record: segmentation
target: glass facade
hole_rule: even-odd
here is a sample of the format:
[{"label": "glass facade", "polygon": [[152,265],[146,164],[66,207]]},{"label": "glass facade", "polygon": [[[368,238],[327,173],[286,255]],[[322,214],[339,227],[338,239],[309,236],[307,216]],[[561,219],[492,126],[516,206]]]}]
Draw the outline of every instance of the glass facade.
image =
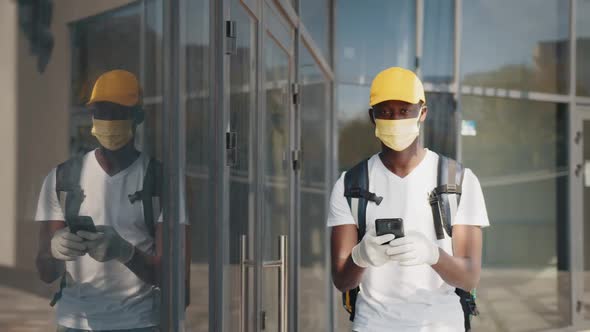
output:
[{"label": "glass facade", "polygon": [[[569,78],[569,5],[567,1],[520,1],[516,3],[506,0],[496,1],[478,0],[465,2],[462,11],[462,46],[461,63],[462,83],[465,85],[528,91],[538,91],[559,94],[567,94]],[[536,19],[523,19],[523,17],[535,17]]]},{"label": "glass facade", "polygon": [[586,0],[577,0],[576,21],[576,32],[577,36],[576,49],[576,95],[588,97],[590,95],[590,66],[587,60],[590,56],[590,19],[587,14],[590,10],[590,1]]},{"label": "glass facade", "polygon": [[[476,132],[472,135],[463,137],[463,162],[470,167],[479,178],[485,196],[488,213],[493,226],[484,232],[483,262],[484,269],[478,294],[482,312],[494,311],[505,317],[501,324],[509,324],[514,331],[535,331],[566,326],[570,312],[569,303],[561,300],[570,295],[567,235],[567,182],[568,178],[567,105],[546,102],[462,95],[463,120],[475,123]],[[493,331],[502,328],[497,322],[483,319],[475,321],[479,330]],[[517,285],[520,297],[502,300],[496,295],[509,291],[505,285]],[[512,315],[516,307],[522,315],[536,318],[523,322],[520,316]]]},{"label": "glass facade", "polygon": [[[161,0],[80,2],[79,1],[0,1],[0,39],[5,46],[0,51],[0,106],[4,111],[0,130],[7,136],[0,144],[7,157],[0,165],[0,206],[4,212],[0,235],[0,331],[54,331],[58,325],[101,325],[84,319],[64,320],[48,305],[64,273],[67,292],[79,291],[80,311],[92,287],[124,285],[119,272],[135,281],[128,289],[145,289],[137,303],[112,295],[114,315],[150,304],[150,309],[133,316],[167,331],[249,332],[347,331],[351,326],[331,277],[330,230],[325,227],[330,190],[340,173],[381,149],[367,112],[371,80],[382,68],[401,66],[418,72],[425,84],[428,114],[420,136],[427,148],[459,160],[479,177],[492,226],[484,231],[482,276],[477,291],[480,316],[473,319],[473,331],[559,331],[590,328],[586,275],[571,272],[590,270],[590,254],[587,200],[590,120],[590,1],[426,0],[315,1],[311,0]],[[50,244],[65,222],[38,212],[48,192],[60,199],[59,190],[42,190],[50,171],[69,158],[86,154],[109,176],[98,188],[85,188],[87,198],[99,193],[104,201],[118,196],[138,214],[124,219],[129,211],[105,203],[93,216],[95,223],[110,213],[118,228],[120,237],[140,252],[122,265],[123,258],[97,266],[97,253],[88,248],[75,262],[60,263]],[[156,182],[160,192],[151,199],[152,210],[162,220],[151,234],[145,213],[151,209],[134,201],[134,192],[102,192],[102,186],[119,178],[95,151],[101,144],[91,132],[103,106],[86,105],[99,76],[114,69],[124,69],[137,77],[143,121],[137,121],[130,147],[162,162],[163,173]],[[100,281],[88,278],[88,265],[104,272]],[[127,222],[146,237],[141,239],[123,226]],[[129,181],[146,187],[143,175]],[[67,310],[68,294],[60,310]]]}]

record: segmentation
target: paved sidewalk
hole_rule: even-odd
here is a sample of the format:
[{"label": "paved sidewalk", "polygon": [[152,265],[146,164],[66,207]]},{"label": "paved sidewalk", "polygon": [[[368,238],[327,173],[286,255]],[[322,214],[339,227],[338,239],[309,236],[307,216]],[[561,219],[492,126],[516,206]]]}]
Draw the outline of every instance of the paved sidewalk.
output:
[{"label": "paved sidewalk", "polygon": [[49,305],[49,300],[45,298],[15,289],[0,286],[0,331],[5,332],[43,332],[54,331],[53,315],[53,309]]}]

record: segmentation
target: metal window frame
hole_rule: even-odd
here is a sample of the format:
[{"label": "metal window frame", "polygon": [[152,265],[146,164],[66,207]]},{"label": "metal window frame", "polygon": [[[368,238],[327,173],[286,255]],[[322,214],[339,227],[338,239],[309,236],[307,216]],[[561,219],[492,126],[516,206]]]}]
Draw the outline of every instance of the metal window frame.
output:
[{"label": "metal window frame", "polygon": [[162,320],[161,327],[164,331],[184,331],[184,263],[185,259],[184,250],[184,239],[181,221],[181,203],[183,194],[180,184],[184,179],[181,149],[185,146],[184,137],[184,125],[181,121],[179,84],[180,76],[179,54],[180,50],[180,23],[177,19],[180,14],[180,0],[171,0],[163,2],[163,105],[162,120],[163,162],[164,174],[163,198],[164,204],[163,251],[162,296],[161,301]]}]

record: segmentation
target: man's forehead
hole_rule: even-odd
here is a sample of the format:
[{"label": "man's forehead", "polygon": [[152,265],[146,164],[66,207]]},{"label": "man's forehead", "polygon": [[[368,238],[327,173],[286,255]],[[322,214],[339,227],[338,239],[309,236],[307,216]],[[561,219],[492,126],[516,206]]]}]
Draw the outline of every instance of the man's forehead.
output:
[{"label": "man's forehead", "polygon": [[387,100],[375,105],[375,107],[380,108],[388,108],[397,107],[412,108],[419,107],[421,103],[414,104],[399,100]]}]

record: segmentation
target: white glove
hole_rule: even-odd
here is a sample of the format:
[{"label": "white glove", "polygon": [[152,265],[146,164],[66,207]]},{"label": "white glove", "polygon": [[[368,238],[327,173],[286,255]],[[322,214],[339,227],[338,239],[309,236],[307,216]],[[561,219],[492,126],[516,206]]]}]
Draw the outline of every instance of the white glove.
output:
[{"label": "white glove", "polygon": [[401,266],[411,266],[424,264],[433,265],[437,263],[439,259],[439,247],[420,232],[411,231],[403,237],[393,240],[388,244],[387,254],[390,260],[398,261]]},{"label": "white glove", "polygon": [[133,257],[135,250],[134,246],[122,238],[113,227],[101,225],[96,227],[97,231],[96,233],[80,231],[77,234],[84,239],[87,240],[85,243],[88,249],[88,253],[91,257],[100,262],[106,262],[115,259],[124,264],[128,262]]},{"label": "white glove", "polygon": [[51,253],[54,258],[60,260],[65,261],[69,261],[74,260],[78,257],[82,256],[86,254],[86,246],[83,239],[75,234],[70,233],[69,227],[65,227],[55,232],[51,240]]},{"label": "white glove", "polygon": [[388,234],[380,236],[374,236],[367,232],[363,237],[360,243],[355,246],[352,251],[352,258],[354,263],[360,267],[366,268],[370,266],[377,267],[389,262],[389,257],[386,252],[389,247],[383,244],[394,239],[396,237],[392,234]]}]

